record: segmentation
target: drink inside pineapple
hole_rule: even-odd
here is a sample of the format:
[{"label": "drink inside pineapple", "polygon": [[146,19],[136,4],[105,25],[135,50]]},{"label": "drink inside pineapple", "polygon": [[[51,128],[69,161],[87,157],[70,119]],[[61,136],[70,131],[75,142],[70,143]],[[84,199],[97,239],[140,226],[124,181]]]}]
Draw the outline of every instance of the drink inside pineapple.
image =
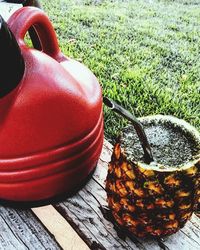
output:
[{"label": "drink inside pineapple", "polygon": [[[154,165],[158,163],[160,167],[180,167],[185,164],[193,160],[200,152],[200,143],[198,137],[189,124],[183,121],[170,116],[152,116],[141,119],[141,123],[142,123],[150,145],[154,159]],[[135,130],[133,126],[127,126],[121,133],[121,146],[125,151],[127,156],[130,160],[144,162],[144,153],[140,142]]]},{"label": "drink inside pineapple", "polygon": [[154,161],[149,164],[145,163],[143,157],[143,151],[135,131],[133,127],[128,127],[123,130],[121,134],[121,138],[114,146],[112,156],[108,166],[108,173],[106,179],[106,188],[108,205],[116,222],[124,229],[130,233],[139,237],[155,236],[157,237],[169,235],[176,232],[185,225],[200,202],[200,192],[199,188],[200,182],[199,176],[200,168],[200,134],[195,128],[184,121],[170,116],[157,115],[146,117],[140,119],[145,128],[152,150]]}]

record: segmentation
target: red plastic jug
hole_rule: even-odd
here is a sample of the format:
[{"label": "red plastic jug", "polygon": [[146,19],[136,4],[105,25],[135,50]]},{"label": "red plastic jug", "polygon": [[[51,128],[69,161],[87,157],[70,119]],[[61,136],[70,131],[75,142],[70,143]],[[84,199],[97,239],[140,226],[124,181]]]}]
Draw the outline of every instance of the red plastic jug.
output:
[{"label": "red plastic jug", "polygon": [[[8,26],[18,43],[24,63],[24,70],[22,76],[15,86],[0,99],[0,199],[15,201],[37,201],[51,198],[63,193],[73,192],[95,168],[102,149],[103,139],[102,93],[100,85],[91,71],[84,65],[63,55],[59,48],[55,32],[47,15],[40,9],[33,7],[24,7],[14,12],[8,21]],[[42,51],[30,48],[25,44],[24,37],[31,25],[36,31],[41,42]],[[8,84],[0,81],[0,87]]]}]

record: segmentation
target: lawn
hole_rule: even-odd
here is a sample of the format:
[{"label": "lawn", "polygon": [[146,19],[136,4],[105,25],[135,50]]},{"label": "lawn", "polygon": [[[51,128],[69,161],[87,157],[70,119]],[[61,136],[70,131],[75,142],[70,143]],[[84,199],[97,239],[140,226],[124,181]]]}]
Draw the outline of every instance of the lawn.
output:
[{"label": "lawn", "polygon": [[[82,62],[90,68],[98,78],[103,90],[103,95],[114,99],[138,117],[154,114],[170,114],[184,119],[195,126],[200,130],[200,0],[194,0],[96,0],[59,0],[49,1],[41,0],[42,5],[52,22],[58,36],[61,49],[65,54]],[[104,107],[105,133],[106,137],[111,140],[127,122]]]}]

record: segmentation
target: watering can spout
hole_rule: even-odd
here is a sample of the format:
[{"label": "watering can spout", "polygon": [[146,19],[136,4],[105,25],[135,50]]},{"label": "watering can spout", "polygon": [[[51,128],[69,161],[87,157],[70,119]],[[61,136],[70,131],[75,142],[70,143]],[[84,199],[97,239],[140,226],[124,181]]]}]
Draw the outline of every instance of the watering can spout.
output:
[{"label": "watering can spout", "polygon": [[0,98],[4,97],[6,95],[12,91],[18,84],[22,78],[25,69],[24,60],[22,56],[21,51],[16,40],[14,36],[10,30],[7,24],[4,20],[0,14]]}]

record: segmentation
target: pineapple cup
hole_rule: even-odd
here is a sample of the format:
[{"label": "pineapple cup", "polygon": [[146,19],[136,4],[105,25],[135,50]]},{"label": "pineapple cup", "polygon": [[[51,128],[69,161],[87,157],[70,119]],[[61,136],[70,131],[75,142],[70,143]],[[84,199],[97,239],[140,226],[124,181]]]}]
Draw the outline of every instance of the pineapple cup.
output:
[{"label": "pineapple cup", "polygon": [[[190,138],[195,148],[191,148],[192,157],[187,159],[184,152],[179,154],[176,151],[174,158],[177,158],[178,165],[173,165],[173,161],[169,159],[170,165],[162,164],[162,156],[160,156],[159,161],[146,164],[142,161],[142,157],[138,156],[136,161],[134,155],[130,155],[131,146],[126,143],[127,136],[126,133],[131,126],[127,127],[121,135],[121,139],[115,144],[111,160],[108,167],[108,173],[106,179],[106,188],[108,205],[114,218],[121,228],[125,229],[129,232],[139,237],[145,237],[149,236],[160,237],[172,234],[176,232],[185,225],[194,211],[200,199],[200,192],[199,188],[200,184],[200,136],[197,130],[186,122],[171,116],[157,115],[139,119],[144,126],[149,124],[153,125],[157,124],[159,128],[155,130],[149,143],[152,147],[153,156],[158,153],[159,149],[154,150],[153,145],[156,144],[155,135],[156,130],[158,134],[159,145],[163,146],[163,141],[167,143],[162,134],[162,130],[159,129],[164,124],[168,127],[172,127],[176,130],[182,131],[184,135]],[[162,148],[162,152],[166,152]],[[134,148],[134,141],[132,146]]]}]

